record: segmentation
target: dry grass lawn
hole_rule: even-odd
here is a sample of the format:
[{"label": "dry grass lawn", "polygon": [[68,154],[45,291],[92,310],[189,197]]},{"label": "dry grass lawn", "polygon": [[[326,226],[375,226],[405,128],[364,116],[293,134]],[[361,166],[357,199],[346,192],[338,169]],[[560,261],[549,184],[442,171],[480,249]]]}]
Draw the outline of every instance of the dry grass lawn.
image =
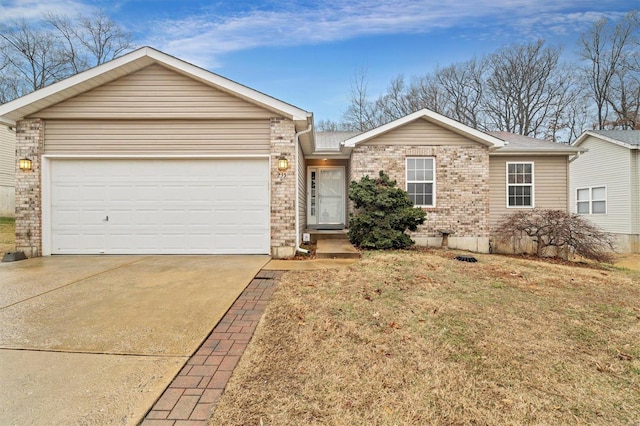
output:
[{"label": "dry grass lawn", "polygon": [[214,425],[267,425],[318,424],[344,425],[493,424],[640,424],[640,273],[627,270],[574,266],[527,259],[477,254],[478,264],[455,261],[456,252],[417,250],[404,252],[367,252],[359,264],[336,270],[286,273],[251,343],[237,367],[210,421]]},{"label": "dry grass lawn", "polygon": [[5,253],[11,251],[15,251],[15,220],[11,218],[0,217],[0,256]]}]

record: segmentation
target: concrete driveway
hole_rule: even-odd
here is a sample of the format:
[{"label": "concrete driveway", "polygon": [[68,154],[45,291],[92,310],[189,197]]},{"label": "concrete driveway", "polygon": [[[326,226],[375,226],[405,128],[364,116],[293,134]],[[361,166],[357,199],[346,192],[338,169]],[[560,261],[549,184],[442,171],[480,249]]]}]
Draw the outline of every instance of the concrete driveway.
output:
[{"label": "concrete driveway", "polygon": [[135,424],[139,421],[255,275],[269,260],[269,256],[53,256],[0,264],[0,424]]}]

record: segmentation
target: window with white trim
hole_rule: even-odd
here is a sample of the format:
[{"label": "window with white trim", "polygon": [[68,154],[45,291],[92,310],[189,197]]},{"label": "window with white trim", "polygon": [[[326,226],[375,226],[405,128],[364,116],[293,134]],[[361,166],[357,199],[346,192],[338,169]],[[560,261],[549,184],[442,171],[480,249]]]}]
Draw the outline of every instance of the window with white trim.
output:
[{"label": "window with white trim", "polygon": [[507,162],[507,206],[515,208],[526,207],[534,207],[534,189],[533,185],[534,179],[534,166],[533,162],[527,162],[515,163]]},{"label": "window with white trim", "polygon": [[415,206],[426,207],[435,207],[435,159],[431,157],[411,157],[406,159],[406,189]]},{"label": "window with white trim", "polygon": [[577,213],[582,214],[606,214],[607,210],[607,193],[605,185],[596,187],[578,188],[576,192]]}]

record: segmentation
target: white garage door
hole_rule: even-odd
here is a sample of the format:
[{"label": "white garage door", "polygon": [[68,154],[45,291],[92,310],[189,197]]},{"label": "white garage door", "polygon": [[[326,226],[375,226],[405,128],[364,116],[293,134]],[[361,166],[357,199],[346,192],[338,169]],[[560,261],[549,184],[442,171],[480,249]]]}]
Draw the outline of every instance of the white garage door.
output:
[{"label": "white garage door", "polygon": [[51,160],[51,254],[269,254],[269,166],[267,159],[148,160],[144,159],[108,160]]}]

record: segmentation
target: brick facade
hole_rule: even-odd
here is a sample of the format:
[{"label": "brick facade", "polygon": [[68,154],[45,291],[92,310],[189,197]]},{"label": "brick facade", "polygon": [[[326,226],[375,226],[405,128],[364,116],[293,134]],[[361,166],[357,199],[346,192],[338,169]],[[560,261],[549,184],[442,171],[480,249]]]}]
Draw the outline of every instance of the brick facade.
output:
[{"label": "brick facade", "polygon": [[356,181],[366,175],[376,177],[381,169],[398,183],[399,188],[406,189],[406,158],[414,156],[434,157],[436,168],[436,207],[424,209],[427,213],[426,221],[411,237],[420,245],[440,245],[443,240],[439,230],[447,230],[452,232],[448,242],[450,247],[488,253],[489,246],[489,150],[481,145],[463,146],[406,146],[384,145],[361,145],[354,148],[351,158],[351,179]]},{"label": "brick facade", "polygon": [[32,161],[32,171],[22,171],[16,165],[16,185],[15,189],[16,219],[15,225],[16,247],[17,251],[24,251],[29,258],[42,255],[42,213],[41,180],[42,155],[44,150],[44,122],[40,119],[18,121],[16,131],[16,162],[26,157]]},{"label": "brick facade", "polygon": [[[271,255],[276,258],[287,258],[295,255],[296,244],[295,225],[296,216],[295,203],[297,170],[295,154],[295,126],[292,120],[281,118],[272,118],[270,125],[271,156]],[[278,171],[278,158],[284,155],[289,163],[289,168],[285,173]]]}]

